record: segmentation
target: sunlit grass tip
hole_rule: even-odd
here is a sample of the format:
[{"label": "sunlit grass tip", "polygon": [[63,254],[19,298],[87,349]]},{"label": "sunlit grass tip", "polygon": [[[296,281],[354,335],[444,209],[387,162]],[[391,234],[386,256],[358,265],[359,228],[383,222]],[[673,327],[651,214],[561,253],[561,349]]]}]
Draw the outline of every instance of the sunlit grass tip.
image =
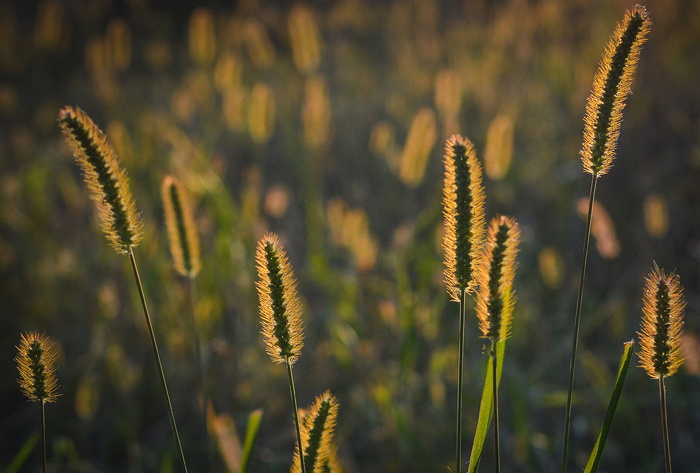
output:
[{"label": "sunlit grass tip", "polygon": [[618,24],[615,31],[607,44],[595,75],[592,91],[587,101],[584,128],[583,146],[580,153],[585,171],[597,177],[606,174],[612,167],[626,99],[630,92],[634,74],[642,46],[646,41],[649,32],[651,20],[644,6],[637,5],[627,12],[622,23]]},{"label": "sunlit grass tip", "polygon": [[[327,390],[321,396],[317,397],[313,405],[308,411],[301,413],[302,419],[302,439],[304,459],[306,471],[310,473],[339,472],[340,470],[333,444],[333,433],[338,412],[338,403],[336,398]],[[299,448],[297,444],[291,473],[301,473],[301,466],[299,452]]]},{"label": "sunlit grass tip", "polygon": [[103,230],[112,247],[119,253],[126,254],[140,242],[142,234],[142,223],[136,208],[134,199],[130,191],[126,172],[121,168],[115,152],[104,134],[94,123],[87,114],[80,109],[66,106],[59,111],[58,119],[60,127],[82,171],[84,179],[89,188],[92,200],[97,204]]},{"label": "sunlit grass tip", "polygon": [[477,296],[477,313],[480,329],[484,338],[488,338],[495,342],[505,340],[509,335],[515,298],[515,293],[512,287],[516,266],[516,259],[520,237],[519,225],[514,218],[503,216],[497,216],[492,219],[489,227],[483,259],[479,269],[477,280],[479,285]]},{"label": "sunlit grass tip", "polygon": [[679,276],[674,273],[668,273],[662,270],[654,263],[653,269],[646,279],[643,297],[643,314],[640,331],[638,332],[640,349],[638,354],[640,361],[640,365],[650,377],[657,379],[673,375],[682,363],[681,339],[685,302]]},{"label": "sunlit grass tip", "polygon": [[268,353],[274,362],[291,364],[295,363],[303,346],[303,333],[301,319],[301,306],[298,298],[295,279],[292,268],[277,236],[272,233],[268,233],[257,243],[256,260],[259,279],[256,283],[259,296],[259,305],[264,336]]},{"label": "sunlit grass tip", "polygon": [[19,377],[18,382],[23,393],[30,401],[46,403],[54,402],[59,395],[57,380],[55,375],[56,365],[59,354],[56,344],[48,336],[34,332],[30,332],[21,335],[20,343],[17,347],[18,353],[15,359],[18,365]]},{"label": "sunlit grass tip", "polygon": [[162,187],[162,195],[164,206],[165,221],[169,239],[170,247],[175,269],[179,274],[192,278],[196,277],[200,270],[200,258],[199,241],[192,213],[190,196],[178,179],[172,176],[165,176]]},{"label": "sunlit grass tip", "polygon": [[482,181],[482,170],[473,145],[469,140],[459,135],[454,135],[446,141],[444,158],[445,174],[444,180],[443,203],[444,225],[445,229],[443,245],[445,253],[445,284],[452,300],[460,302],[464,291],[471,292],[475,287],[474,276],[478,267],[479,254],[482,250],[485,230],[484,204],[485,199]]}]

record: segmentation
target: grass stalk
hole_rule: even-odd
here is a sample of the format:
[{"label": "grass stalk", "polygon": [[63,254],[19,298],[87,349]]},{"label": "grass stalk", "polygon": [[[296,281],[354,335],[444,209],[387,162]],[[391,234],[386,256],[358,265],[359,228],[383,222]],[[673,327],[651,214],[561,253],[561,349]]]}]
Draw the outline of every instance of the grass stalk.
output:
[{"label": "grass stalk", "polygon": [[583,248],[583,257],[578,290],[576,304],[571,354],[566,408],[561,467],[561,472],[565,473],[567,469],[568,450],[569,444],[573,390],[578,343],[584,286],[588,258],[590,239],[593,208],[597,184],[597,174],[592,174],[587,217]]},{"label": "grass stalk", "polygon": [[464,363],[466,316],[467,291],[463,289],[460,304],[459,340],[458,377],[457,408],[456,443],[456,468],[457,473],[461,473],[462,463],[462,441],[463,419],[463,395],[464,373]]},{"label": "grass stalk", "polygon": [[301,429],[298,411],[298,406],[296,392],[293,378],[292,367],[292,363],[286,363],[290,387],[290,392],[292,400],[295,423],[300,459],[302,473],[306,473],[306,469],[304,460],[302,438],[301,433]]},{"label": "grass stalk", "polygon": [[498,397],[498,360],[496,354],[496,339],[491,339],[491,349],[489,355],[492,359],[492,378],[493,400],[493,413],[494,435],[494,450],[496,470],[497,473],[501,473],[500,460],[500,435],[499,420]]},{"label": "grass stalk", "polygon": [[40,401],[41,419],[42,444],[42,457],[43,473],[47,473],[47,458],[46,437],[46,433],[45,410],[45,401]]},{"label": "grass stalk", "polygon": [[129,257],[138,289],[150,340],[156,360],[162,387],[167,403],[169,417],[173,433],[179,452],[184,470],[187,473],[187,467],[183,450],[175,419],[171,401],[163,368],[155,335],[149,311],[147,305],[144,291],[140,276],[132,248],[129,248]]},{"label": "grass stalk", "polygon": [[666,473],[671,473],[672,470],[671,465],[670,444],[669,437],[668,420],[666,391],[664,379],[664,376],[659,376],[659,392],[661,412],[662,427],[664,443],[664,447],[665,469]]}]

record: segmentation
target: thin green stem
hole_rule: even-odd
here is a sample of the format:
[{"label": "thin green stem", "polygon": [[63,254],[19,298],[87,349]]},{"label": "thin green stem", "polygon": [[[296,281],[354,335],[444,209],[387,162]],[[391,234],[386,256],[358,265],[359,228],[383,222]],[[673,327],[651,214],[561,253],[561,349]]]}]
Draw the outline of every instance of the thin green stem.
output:
[{"label": "thin green stem", "polygon": [[197,366],[200,389],[200,394],[197,398],[197,402],[200,413],[206,452],[210,464],[213,462],[207,426],[207,410],[209,399],[208,385],[207,382],[201,333],[197,319],[196,311],[195,296],[195,282],[194,277],[189,276],[185,278],[187,306],[188,305],[191,318],[191,332],[193,333],[197,362]]},{"label": "thin green stem", "polygon": [[565,421],[561,468],[561,473],[566,473],[570,431],[571,419],[571,413],[575,368],[579,334],[582,304],[585,276],[587,265],[591,230],[592,214],[595,196],[597,181],[597,174],[593,174],[591,181],[587,218],[583,249],[583,258],[576,304],[575,316],[570,365]]},{"label": "thin green stem", "polygon": [[46,433],[45,410],[45,402],[40,400],[41,416],[42,445],[43,465],[43,473],[47,473],[47,459],[46,438]]},{"label": "thin green stem", "polygon": [[659,390],[661,409],[662,426],[664,442],[664,447],[665,465],[666,473],[671,473],[671,462],[670,447],[668,422],[666,391],[663,375],[659,379]]},{"label": "thin green stem", "polygon": [[164,372],[152,324],[144,293],[143,287],[132,248],[129,248],[129,256],[135,279],[138,289],[148,331],[159,372],[162,387],[166,398],[168,410],[172,431],[177,444],[184,470],[187,473],[187,468],[183,450],[176,423],[173,410],[170,396],[168,390]]},{"label": "thin green stem", "polygon": [[292,364],[287,361],[288,374],[290,387],[290,391],[293,405],[294,416],[296,429],[298,446],[299,450],[300,462],[302,470],[302,473],[306,473],[306,469],[304,461],[303,449],[301,437],[301,431],[299,418],[298,411],[298,407],[296,394],[295,387],[293,379],[292,370]]},{"label": "thin green stem", "polygon": [[498,392],[497,364],[498,362],[496,354],[496,339],[491,339],[491,350],[489,356],[492,356],[493,390],[493,411],[494,433],[494,446],[496,466],[496,472],[500,473],[501,469],[500,462],[500,430],[499,425]]},{"label": "thin green stem", "polygon": [[462,463],[462,436],[463,414],[463,396],[464,352],[465,348],[464,346],[466,319],[466,309],[467,291],[463,289],[460,304],[460,309],[458,363],[458,381],[457,404],[456,448],[457,473],[461,473]]}]

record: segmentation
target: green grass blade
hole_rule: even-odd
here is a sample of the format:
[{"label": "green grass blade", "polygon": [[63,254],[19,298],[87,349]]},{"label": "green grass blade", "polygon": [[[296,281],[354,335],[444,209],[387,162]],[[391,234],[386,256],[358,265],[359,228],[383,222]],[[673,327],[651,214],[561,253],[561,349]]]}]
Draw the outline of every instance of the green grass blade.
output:
[{"label": "green grass blade", "polygon": [[240,463],[240,472],[245,473],[246,471],[254,443],[258,433],[263,413],[263,409],[258,409],[253,411],[249,414]]},{"label": "green grass blade", "polygon": [[630,362],[633,349],[634,341],[625,342],[621,359],[615,384],[608,407],[603,425],[595,445],[592,451],[583,473],[596,473],[602,453],[612,422],[615,411],[619,400]]},{"label": "green grass blade", "polygon": [[40,434],[32,434],[23,445],[10,463],[5,471],[7,473],[17,473],[26,462],[30,454],[36,446],[40,438]]},{"label": "green grass blade", "polygon": [[[487,434],[492,421],[493,411],[493,402],[492,357],[488,357],[483,390],[480,405],[478,420],[468,466],[468,473],[473,473],[477,471]],[[500,385],[505,347],[505,341],[499,341],[496,345],[496,356],[498,364],[497,381]]]}]

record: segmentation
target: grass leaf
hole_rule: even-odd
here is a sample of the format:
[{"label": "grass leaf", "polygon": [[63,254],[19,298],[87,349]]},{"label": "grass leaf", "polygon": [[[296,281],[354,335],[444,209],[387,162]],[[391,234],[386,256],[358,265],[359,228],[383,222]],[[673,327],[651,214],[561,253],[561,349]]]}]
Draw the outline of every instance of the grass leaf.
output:
[{"label": "grass leaf", "polygon": [[621,393],[631,358],[634,342],[630,341],[625,343],[621,359],[615,384],[608,407],[603,425],[595,445],[592,451],[583,473],[591,473],[596,472],[599,464],[602,453],[613,418]]},{"label": "grass leaf", "polygon": [[[492,357],[488,356],[484,385],[481,398],[479,415],[468,466],[468,473],[473,473],[477,471],[481,455],[487,434],[492,421],[493,411],[493,380],[491,379],[493,370],[492,365]],[[505,341],[498,341],[496,345],[496,356],[498,363],[498,384],[500,384],[505,348]]]},{"label": "grass leaf", "polygon": [[240,472],[245,473],[252,449],[259,430],[263,413],[263,409],[258,409],[253,411],[249,414],[242,452],[240,460]]}]

